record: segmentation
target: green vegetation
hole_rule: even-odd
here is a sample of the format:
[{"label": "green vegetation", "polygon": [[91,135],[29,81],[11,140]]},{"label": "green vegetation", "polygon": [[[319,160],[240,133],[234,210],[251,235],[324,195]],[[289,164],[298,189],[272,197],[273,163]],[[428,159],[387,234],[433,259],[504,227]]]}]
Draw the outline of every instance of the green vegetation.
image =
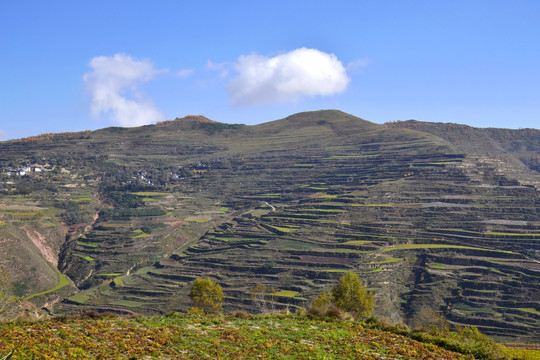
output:
[{"label": "green vegetation", "polygon": [[76,256],[84,259],[88,261],[95,261],[95,259],[90,256],[86,255],[78,254],[73,254]]},{"label": "green vegetation", "polygon": [[82,293],[78,293],[78,294],[72,296],[68,298],[68,300],[79,304],[84,304],[90,298],[89,296]]},{"label": "green vegetation", "polygon": [[507,236],[511,236],[536,237],[540,237],[540,233],[512,233],[494,232],[487,232],[484,234],[489,235]]},{"label": "green vegetation", "polygon": [[371,315],[374,307],[374,295],[367,292],[357,274],[350,272],[341,278],[338,284],[331,290],[332,299],[336,307],[345,311],[353,313],[356,316],[366,317]]},{"label": "green vegetation", "polygon": [[115,277],[113,281],[115,285],[119,287],[124,286],[124,282],[122,277],[120,275],[119,277]]},{"label": "green vegetation", "polygon": [[447,267],[443,264],[433,264],[432,263],[431,268],[436,269],[441,269],[441,270],[446,268]]},{"label": "green vegetation", "polygon": [[383,250],[383,252],[398,250],[402,250],[425,249],[445,249],[443,248],[452,249],[464,249],[475,250],[499,252],[511,254],[514,252],[499,250],[489,249],[474,247],[457,245],[435,244],[402,244],[390,247]]},{"label": "green vegetation", "polygon": [[191,222],[204,223],[211,221],[211,218],[206,216],[192,216],[185,218],[185,221]]},{"label": "green vegetation", "polygon": [[203,314],[208,314],[221,312],[222,310],[224,294],[220,285],[215,283],[209,278],[197,278],[193,284],[190,291],[190,297],[193,301],[195,306],[193,312],[198,313],[202,311]]},{"label": "green vegetation", "polygon": [[25,301],[30,300],[37,297],[55,292],[58,290],[67,286],[70,284],[69,279],[65,274],[60,274],[58,278],[58,286],[57,284],[54,288],[38,293],[32,294],[24,298]]},{"label": "green vegetation", "polygon": [[497,354],[507,358],[532,359],[539,354],[536,350],[509,349],[497,345],[489,351],[493,343],[471,330],[448,334],[444,337],[420,332],[412,332],[403,327],[376,322],[371,319],[365,322],[332,320],[312,318],[300,315],[285,315],[281,314],[252,316],[243,312],[226,316],[201,317],[196,315],[173,314],[164,316],[124,318],[102,317],[90,314],[93,318],[59,318],[46,321],[4,324],[0,329],[0,356],[13,352],[11,360],[34,358],[54,359],[63,358],[107,359],[182,358],[212,358],[231,359],[260,357],[270,359],[336,359],[367,358],[468,359],[476,358],[495,359]]},{"label": "green vegetation", "polygon": [[271,294],[272,296],[289,297],[295,297],[299,294],[298,293],[297,291],[284,290],[280,290],[282,291],[275,292]]},{"label": "green vegetation", "polygon": [[159,197],[169,195],[168,193],[162,192],[134,192],[133,195],[143,197],[153,197],[151,196]]}]

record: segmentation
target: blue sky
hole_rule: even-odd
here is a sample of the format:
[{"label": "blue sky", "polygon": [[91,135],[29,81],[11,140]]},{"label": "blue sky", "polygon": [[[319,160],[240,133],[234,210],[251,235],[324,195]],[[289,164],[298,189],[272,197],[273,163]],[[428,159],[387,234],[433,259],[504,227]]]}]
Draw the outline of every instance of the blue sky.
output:
[{"label": "blue sky", "polygon": [[425,121],[462,123],[480,127],[540,127],[540,0],[486,0],[276,1],[59,1],[0,0],[0,139],[16,138],[48,132],[74,131],[112,126],[132,126],[199,113],[219,122],[254,124],[278,119],[297,112],[324,109],[338,109],[377,123],[396,120],[415,119]]}]

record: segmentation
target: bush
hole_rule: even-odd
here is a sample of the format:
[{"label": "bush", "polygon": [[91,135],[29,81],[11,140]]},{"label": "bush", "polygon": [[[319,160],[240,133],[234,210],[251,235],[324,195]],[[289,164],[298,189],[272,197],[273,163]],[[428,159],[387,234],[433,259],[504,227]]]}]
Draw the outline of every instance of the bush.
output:
[{"label": "bush", "polygon": [[322,291],[313,301],[308,311],[308,314],[313,316],[320,317],[326,316],[328,311],[333,305],[332,297],[330,292]]}]

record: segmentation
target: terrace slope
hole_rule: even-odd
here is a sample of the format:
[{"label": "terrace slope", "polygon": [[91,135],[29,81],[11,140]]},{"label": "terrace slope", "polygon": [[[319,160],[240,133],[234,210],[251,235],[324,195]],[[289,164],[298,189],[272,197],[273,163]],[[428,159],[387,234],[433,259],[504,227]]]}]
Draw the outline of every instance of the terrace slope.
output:
[{"label": "terrace slope", "polygon": [[417,130],[435,135],[449,142],[465,153],[490,159],[499,162],[499,168],[509,175],[524,181],[540,185],[540,129],[509,129],[487,128],[477,128],[459,124],[449,123],[432,123],[413,120],[401,121],[384,124],[390,128],[397,128]]},{"label": "terrace slope", "polygon": [[[0,263],[20,285],[18,293],[39,307],[46,305],[52,313],[75,313],[85,309],[123,313],[157,313],[186,310],[190,305],[188,294],[191,282],[198,276],[211,276],[224,287],[226,309],[306,306],[322,290],[328,290],[345,271],[356,271],[376,297],[376,314],[395,322],[412,321],[426,306],[442,314],[455,324],[475,325],[491,336],[505,340],[537,342],[540,333],[539,280],[540,199],[538,189],[520,184],[521,165],[508,165],[506,170],[486,156],[426,132],[374,124],[334,109],[299,114],[256,126],[221,124],[198,115],[137,128],[112,128],[72,134],[54,134],[0,143],[2,178],[0,201],[4,208],[25,207],[15,211],[0,210],[1,251],[17,252],[16,260],[39,255],[45,265]],[[54,267],[37,247],[15,247],[27,233],[16,230],[22,225],[42,235],[45,247],[57,251],[58,267]],[[258,284],[276,289],[261,305],[250,298],[250,290]],[[48,285],[36,286],[32,280],[48,266]],[[23,176],[12,173],[30,167],[29,173]]]}]

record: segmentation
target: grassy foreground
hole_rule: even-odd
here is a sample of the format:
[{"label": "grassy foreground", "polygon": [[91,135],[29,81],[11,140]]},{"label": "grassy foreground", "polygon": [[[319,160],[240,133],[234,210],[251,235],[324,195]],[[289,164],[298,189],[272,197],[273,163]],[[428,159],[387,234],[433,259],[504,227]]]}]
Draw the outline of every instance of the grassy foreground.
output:
[{"label": "grassy foreground", "polygon": [[174,314],[166,316],[123,318],[59,318],[45,321],[4,323],[0,325],[0,358],[14,350],[11,359],[206,359],[250,359],[254,358],[273,359],[377,359],[381,358],[402,359],[474,359],[473,354],[466,355],[451,351],[429,342],[421,342],[371,323],[317,319],[294,315],[228,316],[202,317]]}]

